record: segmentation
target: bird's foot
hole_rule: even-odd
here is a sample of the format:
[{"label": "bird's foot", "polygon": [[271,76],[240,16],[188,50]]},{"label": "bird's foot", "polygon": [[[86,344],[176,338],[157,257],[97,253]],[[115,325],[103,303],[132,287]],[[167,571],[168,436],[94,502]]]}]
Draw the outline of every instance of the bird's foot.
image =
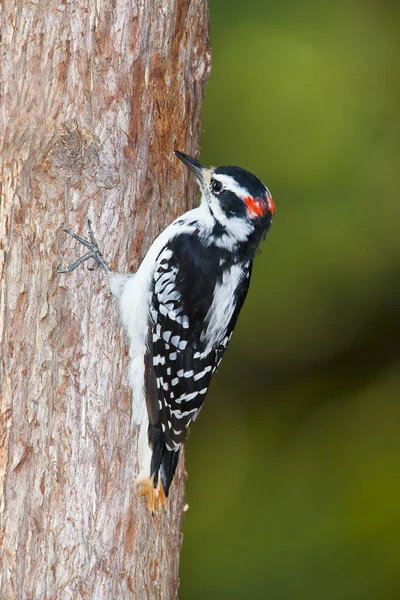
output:
[{"label": "bird's foot", "polygon": [[167,509],[167,499],[160,479],[158,479],[157,487],[154,487],[154,476],[137,482],[137,486],[139,487],[138,494],[139,496],[148,497],[147,499],[149,512],[152,514],[159,508]]},{"label": "bird's foot", "polygon": [[[97,262],[96,267],[100,266],[107,272],[111,272],[104,260],[93,232],[91,220],[88,220],[88,224],[89,240],[87,240],[67,229],[63,228],[63,231],[72,237],[89,250],[86,253],[76,261],[65,267],[59,265],[56,269],[58,273],[68,273],[73,271],[82,263],[91,258]],[[93,268],[89,268],[89,270],[93,270]]]}]

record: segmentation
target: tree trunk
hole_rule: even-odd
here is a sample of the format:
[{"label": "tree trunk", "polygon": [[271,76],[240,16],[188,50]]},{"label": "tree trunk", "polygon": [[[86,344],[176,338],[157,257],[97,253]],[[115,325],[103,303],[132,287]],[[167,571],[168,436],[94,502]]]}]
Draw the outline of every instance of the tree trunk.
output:
[{"label": "tree trunk", "polygon": [[167,511],[150,516],[145,500],[136,496],[137,432],[131,430],[131,392],[127,385],[127,351],[115,304],[101,270],[91,273],[83,266],[67,276],[56,274],[56,265],[73,261],[83,250],[60,230],[63,224],[77,233],[84,232],[90,217],[103,255],[112,270],[134,271],[157,234],[175,217],[192,206],[196,191],[189,186],[185,170],[172,154],[174,147],[195,155],[198,148],[203,88],[210,70],[207,0],[110,0],[38,1],[2,0],[2,101],[0,229],[1,341],[0,373],[2,382],[0,436],[1,565],[0,596],[3,600],[46,599],[176,599],[185,477],[183,458],[172,486]]}]

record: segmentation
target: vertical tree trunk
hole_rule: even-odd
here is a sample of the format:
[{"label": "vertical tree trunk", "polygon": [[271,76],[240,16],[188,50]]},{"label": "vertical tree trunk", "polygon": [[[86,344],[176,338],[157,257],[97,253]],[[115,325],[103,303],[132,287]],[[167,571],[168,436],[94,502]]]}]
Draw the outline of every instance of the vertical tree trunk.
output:
[{"label": "vertical tree trunk", "polygon": [[82,250],[59,229],[64,224],[76,232],[83,232],[90,217],[105,259],[113,270],[135,270],[155,236],[194,201],[196,191],[188,186],[182,165],[172,157],[173,147],[195,154],[198,148],[203,87],[210,71],[207,0],[40,0],[29,2],[2,0],[2,35],[0,251],[1,310],[0,315],[1,368],[0,479],[1,521],[0,597],[5,600],[168,599],[177,597],[184,487],[183,459],[171,489],[167,512],[149,516],[145,500],[136,496],[137,434],[130,429],[131,395],[126,376],[127,352],[115,305],[102,272],[89,273],[84,266],[69,275],[57,275],[56,264],[71,261]]}]

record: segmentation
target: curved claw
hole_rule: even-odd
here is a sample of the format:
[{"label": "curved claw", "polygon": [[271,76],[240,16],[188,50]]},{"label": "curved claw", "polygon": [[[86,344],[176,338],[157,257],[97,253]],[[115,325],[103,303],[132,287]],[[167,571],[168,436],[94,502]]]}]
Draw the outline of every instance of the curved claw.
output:
[{"label": "curved claw", "polygon": [[167,500],[160,478],[156,487],[154,487],[154,476],[135,482],[138,488],[138,495],[143,497],[147,497],[147,503],[149,512],[153,515],[157,510],[159,508],[167,509]]},{"label": "curved claw", "polygon": [[[107,272],[111,272],[103,258],[94,235],[91,225],[92,225],[91,220],[88,220],[88,226],[90,241],[87,240],[65,228],[62,228],[63,231],[72,237],[85,247],[89,249],[84,255],[66,267],[62,267],[62,265],[58,265],[56,269],[58,273],[68,273],[73,271],[81,264],[90,258],[92,258],[97,262],[97,266],[101,266]],[[94,268],[89,268],[89,270],[94,270]]]},{"label": "curved claw", "polygon": [[56,269],[58,273],[68,273],[73,271],[74,270],[81,264],[90,258],[95,258],[93,252],[88,252],[74,262],[69,265],[65,267],[63,267],[60,265],[57,266]]}]

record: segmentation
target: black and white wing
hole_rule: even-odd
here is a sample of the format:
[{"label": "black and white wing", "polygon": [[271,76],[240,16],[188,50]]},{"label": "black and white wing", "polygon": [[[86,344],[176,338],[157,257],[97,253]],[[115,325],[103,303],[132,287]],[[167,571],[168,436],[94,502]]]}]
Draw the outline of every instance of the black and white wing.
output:
[{"label": "black and white wing", "polygon": [[194,236],[182,235],[173,240],[159,255],[153,281],[150,335],[149,344],[149,373],[154,374],[155,384],[149,382],[148,391],[152,387],[154,392],[146,395],[150,422],[149,439],[153,452],[151,469],[156,486],[160,467],[163,486],[166,494],[175,471],[179,448],[185,439],[187,429],[192,419],[196,418],[203,404],[211,379],[219,364],[226,348],[248,289],[250,270],[245,275],[233,300],[236,306],[223,339],[213,347],[204,342],[204,333],[216,283],[221,279],[219,262],[210,250],[206,251]]}]

